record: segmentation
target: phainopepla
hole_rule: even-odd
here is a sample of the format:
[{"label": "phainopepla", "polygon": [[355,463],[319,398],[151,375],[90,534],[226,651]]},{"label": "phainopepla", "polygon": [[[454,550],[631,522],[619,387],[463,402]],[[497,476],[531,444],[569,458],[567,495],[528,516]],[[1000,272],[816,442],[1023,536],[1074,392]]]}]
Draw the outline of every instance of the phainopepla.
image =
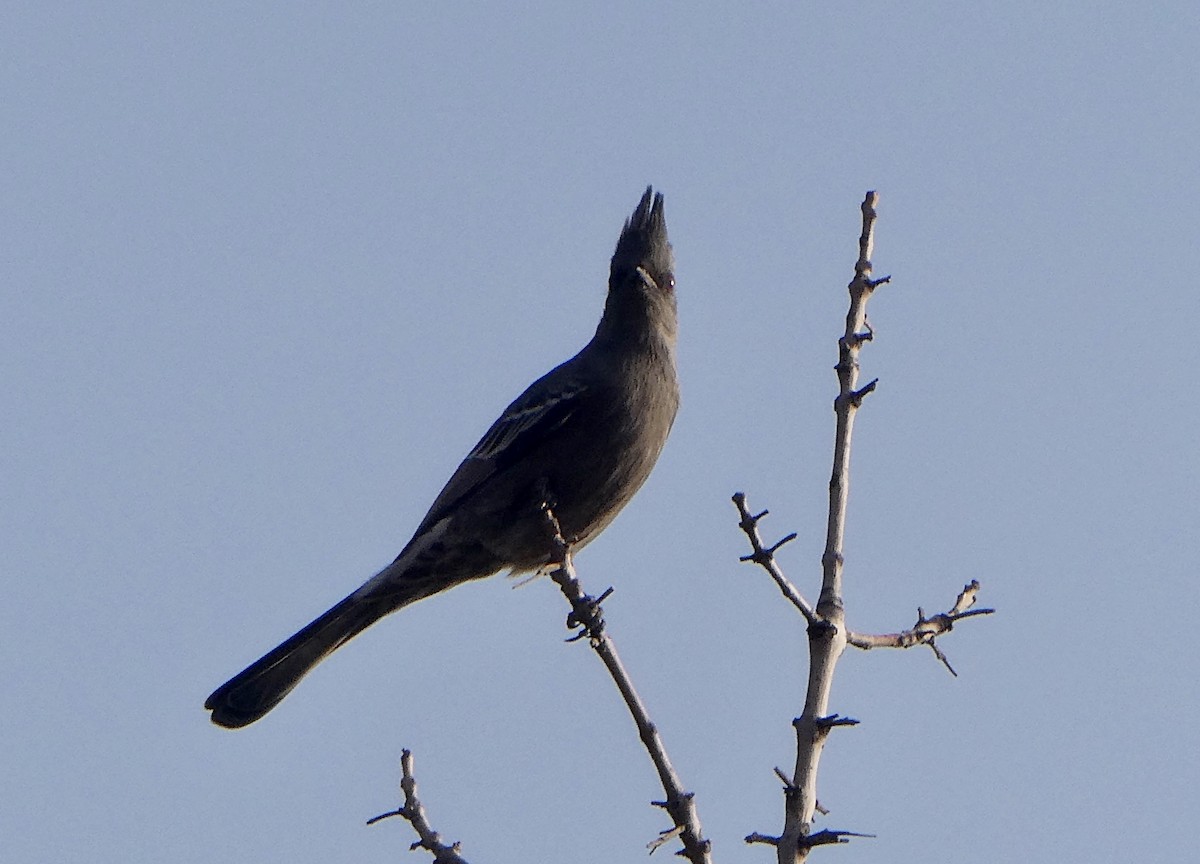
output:
[{"label": "phainopepla", "polygon": [[581,548],[605,528],[647,479],[665,443],[679,404],[675,357],[677,327],[673,253],[667,237],[662,196],[648,187],[621,234],[611,261],[607,300],[594,337],[578,354],[533,383],[503,413],[461,463],[395,561],[338,604],[212,693],[205,704],[214,723],[231,729],[248,725],[265,715],[322,659],[379,619],[407,605],[467,581],[508,569],[514,572],[533,571],[551,562],[553,533],[544,508],[550,506],[572,551]]}]

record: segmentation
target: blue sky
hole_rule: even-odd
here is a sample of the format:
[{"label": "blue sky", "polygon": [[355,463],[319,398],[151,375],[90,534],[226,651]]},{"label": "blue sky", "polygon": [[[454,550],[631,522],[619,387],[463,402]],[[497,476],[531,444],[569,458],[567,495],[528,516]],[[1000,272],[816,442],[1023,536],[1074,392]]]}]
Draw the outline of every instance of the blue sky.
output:
[{"label": "blue sky", "polygon": [[665,820],[645,803],[661,794],[616,694],[586,647],[562,644],[565,603],[546,581],[515,590],[502,578],[458,589],[389,618],[326,662],[267,720],[236,734],[212,728],[200,707],[208,691],[392,560],[460,458],[516,393],[587,340],[600,313],[611,246],[647,182],[662,190],[678,264],[684,406],[658,469],[636,501],[576,562],[589,588],[615,587],[606,616],[723,862],[771,860],[739,839],[783,822],[775,765],[790,765],[806,665],[804,629],[764,575],[745,565],[731,493],[772,511],[766,534],[800,533],[780,561],[801,590],[816,595],[832,440],[833,367],[865,190],[881,191],[875,265],[894,280],[874,298],[863,374],[881,379],[858,422],[846,555],[848,620],[856,630],[893,630],[947,603],[973,577],[1000,615],[966,624],[943,643],[961,677],[952,680],[927,652],[849,652],[841,663],[832,708],[864,721],[827,747],[820,790],[829,826],[879,835],[828,855],[903,861],[937,848],[949,861],[1181,860],[1191,854],[1198,768],[1195,560],[1200,556],[1194,322],[1200,301],[1190,282],[1200,129],[1195,46],[1200,14],[1194,4],[787,4],[488,4],[9,4],[0,16],[0,233],[0,443],[3,570],[0,834],[13,861],[394,861],[413,838],[403,823],[362,824],[395,805],[399,750],[411,747],[434,823],[475,861],[637,861]]}]

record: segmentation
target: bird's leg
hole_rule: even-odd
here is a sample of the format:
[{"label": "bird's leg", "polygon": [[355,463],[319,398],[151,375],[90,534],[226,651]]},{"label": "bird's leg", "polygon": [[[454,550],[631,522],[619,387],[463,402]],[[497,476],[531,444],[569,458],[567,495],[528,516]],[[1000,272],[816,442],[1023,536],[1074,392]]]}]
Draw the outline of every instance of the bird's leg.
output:
[{"label": "bird's leg", "polygon": [[612,593],[611,587],[597,597],[586,594],[575,574],[569,542],[563,537],[560,524],[551,503],[552,499],[546,490],[540,507],[546,518],[551,547],[548,565],[551,578],[560,588],[570,603],[572,610],[568,615],[566,623],[569,630],[581,629],[568,641],[576,641],[585,637],[595,639],[603,632],[604,624],[600,603]]},{"label": "bird's leg", "polygon": [[547,564],[550,567],[561,567],[564,561],[569,555],[569,545],[562,533],[561,525],[555,512],[557,500],[546,480],[542,478],[537,484],[538,506],[546,521],[547,535],[550,547]]}]

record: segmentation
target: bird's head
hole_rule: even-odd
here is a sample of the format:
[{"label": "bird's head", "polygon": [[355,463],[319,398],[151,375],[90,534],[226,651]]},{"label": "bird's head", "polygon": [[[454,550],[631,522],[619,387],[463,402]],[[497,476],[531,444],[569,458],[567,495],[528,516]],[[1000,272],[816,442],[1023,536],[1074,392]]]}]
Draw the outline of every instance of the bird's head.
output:
[{"label": "bird's head", "polygon": [[611,261],[610,289],[633,280],[643,282],[648,290],[674,294],[674,258],[672,248],[668,240],[664,211],[664,200],[661,193],[654,193],[652,188],[648,186],[637,207],[624,226]]},{"label": "bird's head", "polygon": [[649,349],[669,358],[676,340],[677,323],[673,250],[668,240],[664,212],[663,196],[648,187],[623,229],[612,258],[605,311],[595,337],[595,342],[624,350],[632,346]]}]

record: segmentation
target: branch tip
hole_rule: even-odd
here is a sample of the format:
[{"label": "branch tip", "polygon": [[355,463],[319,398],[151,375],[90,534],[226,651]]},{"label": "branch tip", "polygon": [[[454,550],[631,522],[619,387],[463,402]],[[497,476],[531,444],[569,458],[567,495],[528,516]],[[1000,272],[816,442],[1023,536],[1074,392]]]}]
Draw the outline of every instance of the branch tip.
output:
[{"label": "branch tip", "polygon": [[841,844],[848,843],[850,837],[867,838],[873,838],[877,835],[847,831],[826,829],[802,838],[801,843],[802,848],[810,848],[822,845]]},{"label": "branch tip", "polygon": [[935,638],[931,636],[927,644],[936,656],[950,673],[954,677],[958,677],[958,674],[952,666],[945,655],[935,643]]},{"label": "branch tip", "polygon": [[805,618],[810,625],[816,621],[818,617],[813,607],[788,580],[774,559],[774,553],[785,544],[796,538],[796,534],[792,533],[769,548],[764,546],[756,524],[769,512],[765,509],[755,517],[749,511],[744,493],[739,492],[732,497],[741,517],[738,524],[747,537],[752,549],[750,554],[739,557],[739,561],[756,563],[765,569],[783,594]]},{"label": "branch tip", "polygon": [[410,846],[410,850],[425,849],[433,854],[435,864],[468,864],[460,855],[461,843],[446,844],[442,842],[439,834],[430,824],[423,804],[418,797],[416,781],[413,771],[413,752],[405,747],[402,751],[400,761],[402,774],[400,786],[404,802],[397,810],[375,817],[367,822],[368,826],[390,816],[398,816],[408,821],[419,837]]},{"label": "branch tip", "polygon": [[819,718],[816,721],[817,728],[827,730],[836,727],[854,726],[859,725],[860,721],[854,718],[848,717],[843,717],[837,714],[833,714],[828,716]]},{"label": "branch tip", "polygon": [[783,546],[788,543],[796,539],[798,535],[796,532],[792,532],[780,540],[775,544],[765,551],[771,556]]},{"label": "branch tip", "polygon": [[[671,828],[661,831],[656,839],[647,844],[647,848],[651,855],[660,847],[671,840],[680,836],[683,830],[682,826],[677,825]],[[681,854],[681,850],[675,854]]]},{"label": "branch tip", "polygon": [[876,389],[879,379],[875,378],[863,387],[851,392],[850,397],[850,401],[855,407],[859,407],[866,396],[871,393]]}]

